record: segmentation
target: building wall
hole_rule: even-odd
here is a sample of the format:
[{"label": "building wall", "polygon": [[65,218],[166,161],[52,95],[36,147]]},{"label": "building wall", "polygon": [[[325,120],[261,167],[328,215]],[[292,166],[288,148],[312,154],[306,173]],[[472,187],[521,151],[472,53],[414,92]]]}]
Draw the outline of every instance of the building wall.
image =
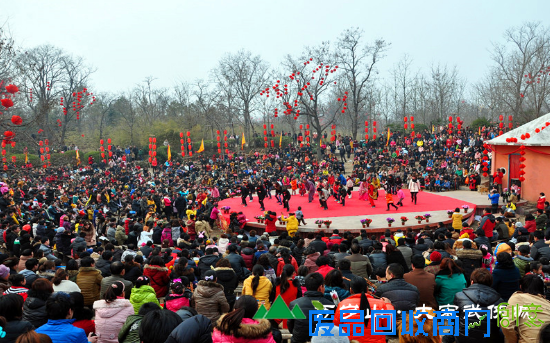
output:
[{"label": "building wall", "polygon": [[[534,147],[526,147],[524,157],[527,159],[523,162],[525,165],[525,180],[522,184],[521,194],[522,198],[532,202],[537,200],[540,192],[544,192],[550,199],[550,147],[544,147],[536,146]],[[509,184],[508,175],[509,177],[508,164],[509,155],[502,155],[509,153],[518,149],[518,146],[504,146],[493,146],[492,164],[491,173],[494,174],[496,168],[506,168],[507,172],[503,181],[503,187],[506,188]],[[528,150],[531,148],[541,152],[548,153],[549,155],[542,154]]]}]

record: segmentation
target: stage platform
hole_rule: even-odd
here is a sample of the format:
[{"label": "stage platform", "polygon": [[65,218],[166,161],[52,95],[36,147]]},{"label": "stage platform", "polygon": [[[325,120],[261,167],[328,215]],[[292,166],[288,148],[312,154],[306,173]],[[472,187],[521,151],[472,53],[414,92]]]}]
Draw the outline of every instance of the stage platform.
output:
[{"label": "stage platform", "polygon": [[[458,207],[463,215],[463,220],[473,221],[475,215],[481,213],[481,209],[491,207],[488,197],[477,192],[461,190],[437,193],[431,192],[419,192],[416,206],[411,202],[410,193],[405,191],[406,197],[402,204],[397,211],[393,207],[387,212],[384,190],[380,190],[379,197],[375,202],[376,208],[371,208],[369,201],[358,200],[358,192],[353,192],[351,199],[346,198],[346,207],[338,203],[333,198],[329,198],[327,211],[320,208],[317,195],[314,198],[313,202],[309,203],[307,196],[293,195],[289,203],[291,212],[297,211],[298,206],[302,207],[307,225],[300,226],[299,231],[302,236],[310,232],[331,232],[336,229],[358,233],[363,229],[360,220],[367,218],[372,219],[372,223],[365,230],[373,234],[383,234],[387,228],[393,231],[410,227],[415,231],[421,230],[426,226],[435,227],[440,222],[447,224],[451,222],[446,210],[453,210]],[[248,217],[247,229],[254,229],[259,233],[263,232],[265,225],[253,218],[262,214],[256,196],[251,203],[247,197],[247,207],[241,205],[241,197],[220,201],[219,206],[231,206],[231,211],[242,212]],[[273,196],[272,199],[266,198],[264,202],[266,209],[276,212],[278,217],[282,213],[287,214]],[[431,214],[430,222],[423,221],[419,224],[414,217],[419,214],[423,216],[427,213]],[[320,228],[315,224],[315,220],[331,220],[332,224],[328,228],[324,225]],[[389,217],[394,218],[395,222],[389,227],[385,219]],[[406,216],[409,220],[402,226],[400,216]],[[277,223],[277,229],[283,231],[286,227]],[[469,208],[465,214],[462,205],[468,205]],[[522,206],[527,203],[523,200],[517,206]]]}]

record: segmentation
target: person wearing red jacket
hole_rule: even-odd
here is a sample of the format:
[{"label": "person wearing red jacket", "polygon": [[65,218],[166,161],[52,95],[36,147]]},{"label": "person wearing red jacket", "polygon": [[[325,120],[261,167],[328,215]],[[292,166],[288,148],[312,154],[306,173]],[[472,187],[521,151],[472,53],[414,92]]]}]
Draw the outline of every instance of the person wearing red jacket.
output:
[{"label": "person wearing red jacket", "polygon": [[540,195],[540,196],[537,201],[537,206],[536,204],[537,209],[545,210],[545,201],[546,203],[545,193],[541,192]]},{"label": "person wearing red jacket", "polygon": [[265,232],[271,235],[277,234],[276,233],[276,226],[275,224],[277,219],[276,216],[275,212],[269,211],[267,211],[267,213],[265,217],[265,221],[266,225]]},{"label": "person wearing red jacket", "polygon": [[487,238],[492,241],[493,235],[493,231],[496,225],[496,220],[494,216],[490,213],[491,209],[485,208],[483,210],[483,214],[480,226],[484,231]]},{"label": "person wearing red jacket", "polygon": [[290,250],[286,249],[282,249],[280,253],[281,257],[278,258],[278,263],[277,267],[276,274],[279,278],[282,275],[283,271],[285,265],[289,264],[293,266],[295,271],[299,270],[298,269],[298,265],[295,259],[291,254],[290,256]]},{"label": "person wearing red jacket", "polygon": [[503,177],[504,175],[500,168],[499,170],[497,167],[496,171],[493,176],[493,183],[497,186],[499,195],[500,194],[502,194],[502,187]]},{"label": "person wearing red jacket", "polygon": [[[389,301],[386,302],[387,299],[377,299],[367,293],[367,283],[365,279],[360,277],[354,276],[350,282],[350,288],[351,296],[341,301],[338,305],[334,315],[334,323],[336,326],[340,326],[341,311],[346,310],[364,310],[364,324],[365,326],[362,335],[353,336],[353,333],[357,331],[344,329],[349,335],[349,339],[352,340],[363,343],[385,343],[386,339],[384,335],[371,335],[371,318],[366,316],[368,315],[372,309],[381,310],[394,310],[394,308]],[[344,315],[344,317],[351,319],[361,319],[360,314],[356,313]],[[380,319],[380,326],[382,327],[387,326],[383,319]],[[396,318],[391,319],[395,320]]]},{"label": "person wearing red jacket", "polygon": [[333,234],[330,238],[329,236],[329,241],[333,244],[338,244],[338,245],[342,243],[343,238],[339,236],[339,230],[335,229],[333,230]]}]

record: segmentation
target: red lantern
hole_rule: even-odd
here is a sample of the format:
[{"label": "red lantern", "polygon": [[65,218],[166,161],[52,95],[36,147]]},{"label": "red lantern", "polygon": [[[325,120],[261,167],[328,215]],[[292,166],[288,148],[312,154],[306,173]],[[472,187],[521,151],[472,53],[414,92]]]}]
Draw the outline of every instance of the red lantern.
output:
[{"label": "red lantern", "polygon": [[452,122],[453,120],[452,116],[449,116],[449,122]]},{"label": "red lantern", "polygon": [[156,137],[153,137],[153,143],[156,143]]},{"label": "red lantern", "polygon": [[218,154],[221,154],[221,149],[218,149]]},{"label": "red lantern", "polygon": [[414,131],[415,125],[414,123],[413,123],[411,123],[411,129],[413,129]]},{"label": "red lantern", "polygon": [[504,119],[503,115],[500,115],[499,117],[499,121],[503,121]]},{"label": "red lantern", "polygon": [[225,149],[226,148],[228,147],[228,143],[226,141],[224,144]]},{"label": "red lantern", "polygon": [[501,121],[499,124],[499,128],[501,128],[501,130],[504,126],[504,125]]},{"label": "red lantern", "polygon": [[310,127],[310,125],[308,124],[306,124],[306,129],[309,129]]},{"label": "red lantern", "polygon": [[218,149],[219,148],[221,147],[221,143],[218,142],[217,145]]},{"label": "red lantern", "polygon": [[407,130],[408,126],[407,124],[404,124],[404,129]]},{"label": "red lantern", "polygon": [[299,127],[301,131],[303,129],[303,125],[301,125]]},{"label": "red lantern", "polygon": [[410,121],[413,122],[414,120],[414,116],[410,116]]},{"label": "red lantern", "polygon": [[191,142],[191,140],[189,137],[187,140],[188,144],[192,143]]},{"label": "red lantern", "polygon": [[180,139],[180,144],[184,144],[184,139]]},{"label": "red lantern", "polygon": [[188,130],[187,135],[189,138],[190,136],[190,132]]},{"label": "red lantern", "polygon": [[180,132],[180,138],[183,138],[183,132]]},{"label": "red lantern", "polygon": [[513,121],[513,117],[511,114],[508,118],[509,121]]},{"label": "red lantern", "polygon": [[513,124],[511,121],[508,125],[509,129],[512,129],[513,128]]},{"label": "red lantern", "polygon": [[111,144],[111,138],[108,138],[107,141],[108,144]]},{"label": "red lantern", "polygon": [[[149,143],[152,143],[152,137],[149,137]],[[101,144],[103,144],[103,140],[101,140]]]},{"label": "red lantern", "polygon": [[215,131],[217,132],[217,135],[220,135],[220,130]]},{"label": "red lantern", "polygon": [[15,163],[16,161],[16,156],[12,156],[12,162]]},{"label": "red lantern", "polygon": [[373,121],[373,126],[377,126],[377,122],[375,121]]},{"label": "red lantern", "polygon": [[16,115],[13,115],[11,118],[11,122],[15,125],[21,125],[22,123],[23,122],[21,117]]},{"label": "red lantern", "polygon": [[43,154],[44,154],[44,148],[40,148],[40,153]]},{"label": "red lantern", "polygon": [[404,117],[404,122],[406,123],[408,119],[407,117]]}]

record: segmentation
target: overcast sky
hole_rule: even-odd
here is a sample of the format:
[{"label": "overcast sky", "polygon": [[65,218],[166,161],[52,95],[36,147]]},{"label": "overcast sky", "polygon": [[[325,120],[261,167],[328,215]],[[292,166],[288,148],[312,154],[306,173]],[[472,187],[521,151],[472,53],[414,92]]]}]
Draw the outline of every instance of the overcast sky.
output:
[{"label": "overcast sky", "polygon": [[335,41],[342,31],[353,26],[362,28],[368,41],[382,37],[393,45],[380,65],[381,77],[387,76],[393,65],[407,53],[413,60],[415,69],[428,69],[433,62],[457,66],[460,74],[470,82],[477,82],[490,63],[490,41],[502,41],[502,34],[507,28],[531,21],[545,22],[550,11],[550,0],[455,0],[375,1],[359,0],[337,1],[315,0],[306,1],[216,0],[189,1],[181,0],[96,0],[90,1],[58,0],[15,0],[1,2],[0,23],[6,23],[19,46],[28,48],[43,44],[52,44],[73,54],[83,56],[89,64],[97,69],[92,78],[93,92],[118,91],[128,90],[148,76],[156,77],[154,85],[158,87],[171,87],[178,81],[208,78],[209,72],[224,54],[244,49],[260,55],[273,67],[277,67],[285,54],[299,54],[305,45],[314,45],[325,40]]}]

